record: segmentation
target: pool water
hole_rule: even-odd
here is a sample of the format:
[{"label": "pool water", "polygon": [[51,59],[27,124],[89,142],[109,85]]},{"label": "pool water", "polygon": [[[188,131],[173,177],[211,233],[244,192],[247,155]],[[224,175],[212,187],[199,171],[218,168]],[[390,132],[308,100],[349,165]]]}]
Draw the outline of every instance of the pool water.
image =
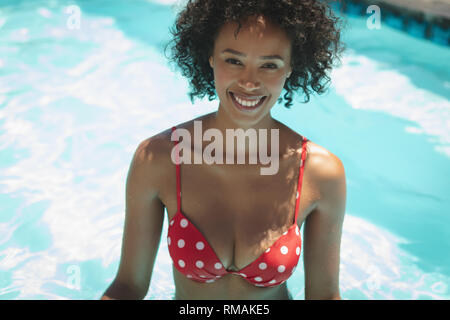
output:
[{"label": "pool water", "polygon": [[[162,53],[163,46],[169,39],[168,29],[181,2],[159,1],[32,1],[4,1],[0,2],[0,299],[98,299],[116,276],[119,262],[124,221],[125,180],[132,156],[139,142],[165,129],[217,109],[218,100],[189,102],[187,81],[168,64]],[[385,25],[379,30],[368,30],[364,17],[348,17],[348,26],[343,35],[348,48],[342,64],[331,73],[333,83],[326,95],[312,98],[309,104],[296,103],[290,111],[279,105],[273,108],[272,116],[337,155],[344,162],[347,178],[347,205],[341,245],[340,291],[343,299],[449,299],[450,271],[450,179],[450,48],[412,36]],[[147,299],[172,299],[174,291],[167,241],[167,216]],[[304,265],[300,264],[287,285],[295,299],[304,299]]]}]

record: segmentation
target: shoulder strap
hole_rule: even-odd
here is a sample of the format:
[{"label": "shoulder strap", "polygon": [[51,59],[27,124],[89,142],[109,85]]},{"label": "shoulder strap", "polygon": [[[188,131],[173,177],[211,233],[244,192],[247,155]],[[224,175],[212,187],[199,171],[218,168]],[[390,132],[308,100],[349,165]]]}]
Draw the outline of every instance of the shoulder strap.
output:
[{"label": "shoulder strap", "polygon": [[177,211],[181,211],[181,189],[180,164],[179,155],[177,145],[179,141],[175,131],[177,127],[173,126],[172,129],[172,134],[174,135],[175,139],[175,144],[176,164],[176,185],[177,193],[176,191],[177,199]]},{"label": "shoulder strap", "polygon": [[306,147],[308,139],[307,138],[303,136],[302,143],[301,159],[300,163],[299,176],[298,180],[296,198],[295,213],[295,218],[294,222],[296,225],[297,221],[298,211],[301,193],[302,182],[303,178],[304,165],[306,157]]}]

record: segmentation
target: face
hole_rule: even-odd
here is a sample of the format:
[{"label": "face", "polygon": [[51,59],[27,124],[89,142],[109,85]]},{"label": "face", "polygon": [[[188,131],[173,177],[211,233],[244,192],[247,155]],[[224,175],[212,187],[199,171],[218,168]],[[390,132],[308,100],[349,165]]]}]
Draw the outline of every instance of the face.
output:
[{"label": "face", "polygon": [[[213,55],[209,60],[210,64],[214,71],[215,87],[220,100],[220,108],[237,124],[247,126],[256,124],[265,119],[270,118],[270,110],[277,101],[282,91],[286,79],[292,71],[290,66],[291,52],[291,41],[283,30],[262,17],[252,17],[247,23],[243,24],[236,38],[234,34],[239,24],[229,22],[223,25],[215,41]],[[244,98],[248,102],[236,100],[236,96]],[[260,101],[256,106],[252,106],[256,101]],[[258,98],[264,96],[263,100]]]}]

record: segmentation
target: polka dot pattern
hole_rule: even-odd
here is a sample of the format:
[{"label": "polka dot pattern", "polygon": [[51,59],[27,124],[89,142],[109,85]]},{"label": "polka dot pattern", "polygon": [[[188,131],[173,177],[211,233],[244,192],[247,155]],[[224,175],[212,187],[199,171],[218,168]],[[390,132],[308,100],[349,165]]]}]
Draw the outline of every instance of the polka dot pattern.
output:
[{"label": "polka dot pattern", "polygon": [[198,241],[196,244],[196,248],[199,250],[203,250],[204,248],[204,243],[202,241]]},{"label": "polka dot pattern", "polygon": [[263,251],[260,256],[242,269],[233,271],[226,269],[204,236],[182,212],[180,208],[181,201],[180,178],[178,164],[177,169],[177,201],[178,209],[175,215],[169,222],[167,241],[169,252],[174,262],[174,267],[190,280],[214,285],[213,283],[225,276],[240,277],[258,287],[270,287],[277,286],[285,282],[294,272],[299,260],[302,242],[297,222],[297,216],[301,191],[301,184],[306,153],[306,139],[304,137],[301,158],[301,162],[294,215],[295,221],[274,243]]},{"label": "polka dot pattern", "polygon": [[188,225],[188,220],[183,218],[182,220],[181,218],[180,225],[182,228],[186,228]]},{"label": "polka dot pattern", "polygon": [[240,270],[235,271],[227,270],[224,266],[200,231],[179,211],[169,223],[169,227],[167,241],[171,257],[178,262],[174,265],[182,274],[189,275],[188,278],[194,281],[206,283],[212,283],[224,276],[229,275],[238,276],[259,287],[268,287],[277,286],[286,281],[293,272],[298,263],[301,247],[301,240],[299,230],[297,224],[294,224],[277,239],[270,247],[266,248],[258,258],[248,265]]}]

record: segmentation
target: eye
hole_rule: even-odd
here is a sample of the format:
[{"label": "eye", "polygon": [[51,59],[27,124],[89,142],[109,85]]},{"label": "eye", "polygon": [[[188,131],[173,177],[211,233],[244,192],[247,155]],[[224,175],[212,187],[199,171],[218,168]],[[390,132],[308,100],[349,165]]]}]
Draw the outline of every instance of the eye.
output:
[{"label": "eye", "polygon": [[[232,58],[229,58],[225,60],[227,63],[233,64],[237,64],[234,62],[238,62],[240,65],[240,61]],[[272,63],[267,63],[269,64],[265,64],[264,66],[268,66],[267,68],[271,69],[275,69],[279,67],[276,64]]]},{"label": "eye", "polygon": [[232,62],[235,61],[240,62],[238,60],[231,58],[229,58],[225,60],[227,62],[231,64],[236,64]]},{"label": "eye", "polygon": [[269,67],[269,69],[276,69],[277,67],[277,65],[272,63],[270,63],[265,65],[268,66],[268,65],[272,67]]}]

